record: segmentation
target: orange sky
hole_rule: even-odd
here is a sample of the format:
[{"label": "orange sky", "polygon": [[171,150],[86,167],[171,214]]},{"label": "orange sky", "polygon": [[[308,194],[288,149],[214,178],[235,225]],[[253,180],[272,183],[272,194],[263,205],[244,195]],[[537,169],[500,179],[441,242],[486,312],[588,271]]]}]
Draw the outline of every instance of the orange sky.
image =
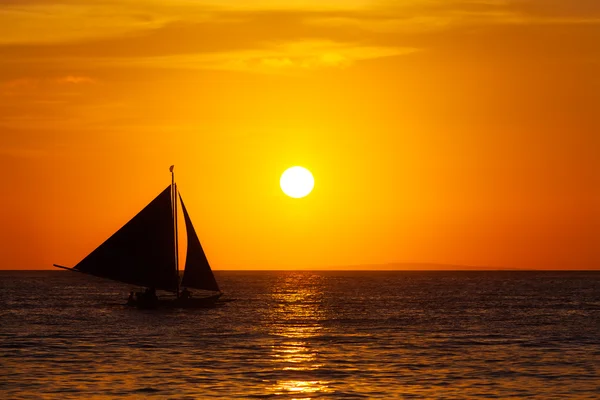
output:
[{"label": "orange sky", "polygon": [[[21,0],[0,2],[0,175],[4,188],[0,193],[0,269],[42,269],[57,263],[72,266],[127,221],[170,182],[168,167],[175,163],[180,190],[214,269],[306,268],[399,262],[423,262],[525,268],[600,269],[600,3],[596,0],[538,0],[284,1],[221,1],[210,4],[201,1]],[[279,175],[290,165],[304,165],[315,174],[315,192],[301,200],[287,198],[279,189]]]}]

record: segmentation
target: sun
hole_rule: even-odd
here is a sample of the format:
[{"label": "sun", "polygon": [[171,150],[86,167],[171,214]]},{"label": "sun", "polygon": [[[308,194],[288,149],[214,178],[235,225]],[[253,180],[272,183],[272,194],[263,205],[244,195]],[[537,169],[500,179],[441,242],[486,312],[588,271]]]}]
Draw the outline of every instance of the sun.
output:
[{"label": "sun", "polygon": [[281,176],[280,181],[280,185],[283,192],[290,197],[295,198],[301,198],[310,194],[314,186],[314,180],[313,176],[309,170],[300,166],[295,166],[287,169]]}]

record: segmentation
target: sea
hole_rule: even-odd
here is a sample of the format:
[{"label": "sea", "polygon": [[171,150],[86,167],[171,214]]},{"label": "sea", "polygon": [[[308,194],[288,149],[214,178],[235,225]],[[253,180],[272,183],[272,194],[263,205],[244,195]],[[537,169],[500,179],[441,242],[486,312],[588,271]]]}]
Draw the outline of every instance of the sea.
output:
[{"label": "sea", "polygon": [[600,272],[470,271],[214,271],[227,301],[212,309],[191,309],[140,310],[124,306],[131,286],[66,271],[0,271],[0,399],[473,399],[563,399],[600,399]]}]

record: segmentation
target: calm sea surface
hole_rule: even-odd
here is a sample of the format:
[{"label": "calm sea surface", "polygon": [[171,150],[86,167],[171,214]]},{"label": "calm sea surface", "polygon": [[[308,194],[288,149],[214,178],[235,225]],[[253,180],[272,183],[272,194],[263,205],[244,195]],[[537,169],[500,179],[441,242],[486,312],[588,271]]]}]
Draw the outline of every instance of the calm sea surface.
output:
[{"label": "calm sea surface", "polygon": [[0,271],[0,399],[61,398],[186,398],[370,399],[411,398],[600,398],[600,273],[581,272],[216,272],[217,278],[230,301],[215,309],[189,310],[140,310],[123,307],[130,287],[71,272],[20,272]]}]

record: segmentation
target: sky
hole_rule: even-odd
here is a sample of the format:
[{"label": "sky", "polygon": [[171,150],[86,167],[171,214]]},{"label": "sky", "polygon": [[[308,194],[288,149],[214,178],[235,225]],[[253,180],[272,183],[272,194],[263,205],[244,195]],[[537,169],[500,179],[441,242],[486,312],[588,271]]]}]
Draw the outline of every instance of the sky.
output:
[{"label": "sky", "polygon": [[[0,177],[5,189],[0,192],[0,269],[45,269],[56,263],[73,266],[132,217],[170,183],[169,165],[175,164],[179,188],[213,269],[302,269],[406,263],[426,263],[532,269],[600,269],[600,2],[594,0],[408,0],[404,1],[314,0],[217,1],[172,0],[0,0]],[[296,164],[310,169],[315,177],[315,190],[302,200],[285,197],[278,185],[282,171]]]}]

